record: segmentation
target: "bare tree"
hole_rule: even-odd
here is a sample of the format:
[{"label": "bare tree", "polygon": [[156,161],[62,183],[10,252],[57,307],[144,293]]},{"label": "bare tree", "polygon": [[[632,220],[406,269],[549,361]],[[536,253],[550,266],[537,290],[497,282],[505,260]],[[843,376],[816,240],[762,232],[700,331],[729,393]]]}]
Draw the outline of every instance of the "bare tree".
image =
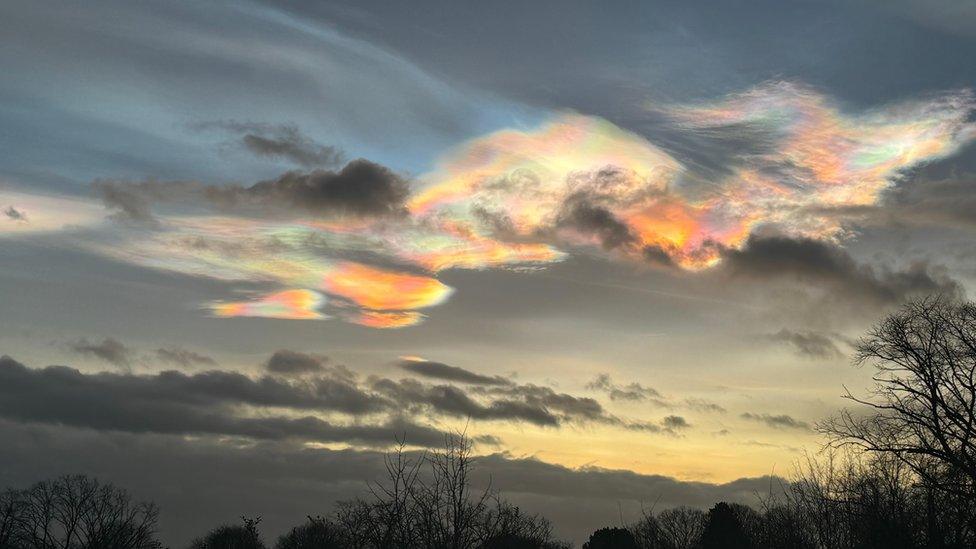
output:
[{"label": "bare tree", "polygon": [[7,491],[0,499],[0,547],[28,547],[42,549],[106,548],[117,549],[154,549],[160,547],[155,538],[158,509],[151,503],[134,503],[126,491],[84,476],[65,476],[52,480],[39,482],[24,491]]},{"label": "bare tree", "polygon": [[675,549],[693,549],[698,545],[706,524],[706,514],[699,509],[682,506],[662,511],[657,518],[660,526],[662,538],[668,547]]},{"label": "bare tree", "polygon": [[933,486],[959,493],[972,494],[976,481],[976,304],[959,302],[945,297],[932,297],[909,303],[877,324],[858,344],[855,364],[872,364],[875,369],[873,390],[865,398],[855,397],[848,391],[847,398],[870,409],[871,413],[862,415],[847,410],[819,426],[836,445],[851,445],[870,452],[890,454],[900,460]]},{"label": "bare tree", "polygon": [[551,526],[543,519],[525,513],[501,499],[489,486],[478,491],[473,488],[471,475],[475,462],[470,441],[463,432],[446,437],[444,449],[436,452],[410,453],[403,443],[385,458],[386,482],[369,485],[371,499],[341,503],[335,517],[335,523],[344,534],[350,547],[374,548],[471,549],[486,547],[512,547],[553,548],[561,546],[552,540]]}]

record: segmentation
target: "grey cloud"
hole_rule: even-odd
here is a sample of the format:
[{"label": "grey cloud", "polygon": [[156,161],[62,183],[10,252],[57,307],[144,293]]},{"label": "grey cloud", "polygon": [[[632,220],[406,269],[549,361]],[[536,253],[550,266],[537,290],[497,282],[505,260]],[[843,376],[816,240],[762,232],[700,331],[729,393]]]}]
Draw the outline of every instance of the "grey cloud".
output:
[{"label": "grey cloud", "polygon": [[319,216],[343,215],[364,216],[399,216],[405,214],[405,202],[409,194],[409,184],[405,179],[388,168],[365,159],[355,159],[337,171],[318,169],[306,172],[289,171],[274,179],[259,182],[249,187],[237,185],[210,185],[189,181],[160,182],[156,181],[133,182],[100,180],[93,183],[94,189],[115,218],[150,225],[159,225],[159,220],[152,214],[153,203],[174,204],[215,209],[225,212],[246,215],[289,215],[297,212]]},{"label": "grey cloud", "polygon": [[619,248],[634,243],[636,239],[626,224],[622,222],[608,209],[589,200],[585,195],[578,194],[568,198],[558,216],[557,226],[564,227],[570,227],[585,234],[591,234],[599,238],[602,245],[607,250]]},{"label": "grey cloud", "polygon": [[307,168],[316,167],[328,167],[339,165],[343,159],[343,154],[339,149],[319,144],[302,132],[297,126],[289,124],[273,124],[235,121],[231,120],[194,124],[190,126],[199,129],[218,129],[235,134],[240,137],[241,145],[249,151],[258,156],[287,160]]},{"label": "grey cloud", "polygon": [[645,387],[638,383],[634,382],[624,386],[614,384],[609,374],[599,374],[595,379],[587,384],[586,388],[593,390],[598,390],[607,393],[611,400],[638,401],[642,401],[652,399],[663,404],[663,396],[656,390],[649,387]]},{"label": "grey cloud", "polygon": [[409,192],[408,182],[388,168],[364,159],[355,159],[338,171],[316,170],[309,172],[288,172],[274,180],[261,182],[247,189],[246,193],[249,197],[276,202],[317,214],[346,214],[370,216],[397,215],[404,213],[404,204]]},{"label": "grey cloud", "polygon": [[540,403],[508,399],[497,399],[486,404],[480,404],[459,388],[448,385],[427,385],[411,379],[396,381],[385,379],[377,379],[372,382],[373,389],[393,400],[404,405],[430,409],[443,414],[460,417],[469,417],[474,419],[523,421],[541,426],[559,426],[559,418]]},{"label": "grey cloud", "polygon": [[725,249],[722,253],[724,259],[720,271],[733,278],[766,280],[783,279],[821,286],[842,295],[846,298],[876,305],[896,304],[913,295],[936,293],[960,295],[963,291],[959,283],[925,263],[916,263],[903,270],[879,269],[856,262],[845,250],[826,242],[812,239],[751,235],[743,249]]},{"label": "grey cloud", "polygon": [[942,178],[929,178],[917,177],[900,182],[884,195],[882,204],[875,210],[875,215],[883,217],[890,223],[920,223],[968,228],[976,227],[976,173],[968,173],[964,175],[952,175]]},{"label": "grey cloud", "polygon": [[777,415],[765,414],[767,413],[760,414],[747,412],[740,415],[741,418],[751,421],[760,422],[774,428],[785,428],[809,431],[811,429],[810,425],[806,422],[798,420],[786,414]]},{"label": "grey cloud", "polygon": [[646,262],[663,267],[674,267],[674,261],[671,254],[664,248],[658,245],[647,245],[642,248],[641,253]]},{"label": "grey cloud", "polygon": [[96,357],[102,360],[121,367],[129,366],[133,358],[134,353],[133,350],[113,338],[108,338],[104,339],[100,342],[91,342],[84,338],[69,344],[69,348],[73,351],[77,353]]},{"label": "grey cloud", "polygon": [[297,375],[320,372],[324,369],[324,365],[328,360],[326,357],[308,354],[287,350],[278,350],[265,362],[264,367],[268,372],[285,375]]},{"label": "grey cloud", "polygon": [[9,384],[18,383],[40,392],[39,396],[55,394],[60,391],[68,391],[78,399],[89,398],[99,401],[99,395],[104,395],[106,401],[133,403],[142,399],[147,401],[213,408],[222,405],[240,405],[282,407],[305,410],[332,411],[354,414],[364,414],[382,411],[390,407],[390,403],[374,395],[368,394],[339,376],[322,376],[299,382],[293,382],[271,377],[251,378],[239,373],[213,370],[190,375],[172,370],[150,375],[105,372],[89,374],[64,366],[52,366],[41,369],[30,369],[8,358],[0,369],[9,380]]},{"label": "grey cloud", "polygon": [[[269,540],[303,520],[307,514],[328,513],[336,502],[367,494],[364,482],[384,479],[382,452],[303,447],[287,441],[245,443],[224,442],[214,437],[187,438],[172,435],[117,433],[79,429],[61,425],[23,425],[0,419],[0,440],[5,441],[0,461],[4,484],[20,487],[68,471],[82,471],[127,488],[142,499],[151,499],[161,506],[161,534],[164,545],[181,547],[220,520],[233,520],[242,514],[263,517],[262,529]],[[756,503],[756,494],[765,494],[774,478],[746,478],[720,484],[682,481],[671,477],[589,467],[574,469],[531,459],[516,459],[501,453],[478,458],[472,479],[477,490],[490,485],[528,512],[541,512],[552,520],[558,535],[580,541],[594,529],[617,521],[621,507],[628,517],[638,515],[642,502],[656,501],[659,509],[685,504],[704,508],[720,500]]]},{"label": "grey cloud", "polygon": [[9,206],[3,210],[3,214],[9,219],[14,221],[23,222],[27,222],[28,219],[25,213],[17,209],[13,206]]},{"label": "grey cloud", "polygon": [[132,187],[122,183],[110,181],[97,181],[93,183],[93,188],[107,208],[115,212],[112,217],[118,220],[137,223],[152,226],[158,225],[158,221],[152,212],[149,199],[138,191],[138,187]]},{"label": "grey cloud", "polygon": [[199,365],[214,366],[218,363],[211,357],[192,351],[177,347],[169,347],[167,348],[159,348],[154,351],[155,357],[161,361],[179,365],[185,367],[189,367]]},{"label": "grey cloud", "polygon": [[[629,421],[607,413],[597,400],[556,392],[550,388],[533,385],[474,386],[468,391],[452,385],[427,384],[411,378],[398,381],[374,377],[363,383],[345,367],[316,363],[320,370],[293,378],[273,374],[254,378],[239,373],[215,370],[190,374],[171,370],[149,375],[104,372],[89,374],[62,365],[33,370],[8,358],[0,364],[0,413],[23,420],[57,422],[94,428],[152,432],[225,434],[274,440],[290,436],[306,440],[356,439],[356,432],[307,414],[336,413],[362,418],[422,414],[490,421],[511,421],[546,427],[560,427],[566,424],[600,423],[632,430],[655,432],[670,431],[674,425]],[[314,358],[296,353],[280,352],[268,362],[291,368],[307,366]],[[242,413],[246,409],[285,410],[288,414],[251,417]]]},{"label": "grey cloud", "polygon": [[687,429],[691,426],[683,416],[670,415],[665,417],[662,421],[662,425],[669,429],[676,430]]},{"label": "grey cloud", "polygon": [[824,360],[842,358],[844,355],[829,335],[811,331],[794,331],[784,328],[775,333],[764,336],[767,340],[789,346],[797,355],[807,358]]},{"label": "grey cloud", "polygon": [[384,446],[393,443],[397,435],[405,436],[412,445],[437,445],[443,442],[444,432],[397,417],[375,424],[337,425],[310,415],[300,416],[268,415],[248,416],[237,412],[237,405],[288,407],[294,410],[330,410],[358,414],[371,412],[383,405],[377,398],[358,393],[355,389],[320,380],[308,387],[300,387],[266,378],[254,381],[239,374],[212,372],[190,376],[171,371],[152,376],[107,373],[87,374],[62,366],[31,369],[4,355],[0,360],[0,416],[16,421],[65,425],[103,430],[143,433],[228,435],[264,440],[295,440],[321,442],[343,442]]},{"label": "grey cloud", "polygon": [[407,359],[398,361],[398,366],[412,373],[423,377],[476,385],[512,385],[511,381],[499,376],[488,376],[480,374],[458,367],[434,361]]},{"label": "grey cloud", "polygon": [[684,400],[684,404],[690,409],[701,412],[712,413],[726,413],[727,410],[722,406],[708,400],[697,398],[688,398]]}]

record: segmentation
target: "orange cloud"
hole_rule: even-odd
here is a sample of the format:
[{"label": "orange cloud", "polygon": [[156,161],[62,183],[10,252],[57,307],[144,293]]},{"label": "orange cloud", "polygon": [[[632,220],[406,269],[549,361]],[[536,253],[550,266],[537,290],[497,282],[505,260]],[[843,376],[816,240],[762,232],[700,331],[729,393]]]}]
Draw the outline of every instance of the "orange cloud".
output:
[{"label": "orange cloud", "polygon": [[327,292],[347,299],[364,308],[376,310],[405,310],[425,308],[437,305],[444,301],[453,293],[453,289],[430,277],[385,270],[353,262],[343,262],[326,272],[322,282],[322,289]]},{"label": "orange cloud", "polygon": [[346,318],[348,322],[372,328],[389,329],[393,329],[407,327],[416,325],[422,322],[426,317],[421,313],[414,311],[379,311],[363,310]]},{"label": "orange cloud", "polygon": [[258,317],[282,319],[309,320],[314,320],[327,318],[319,310],[325,303],[325,297],[315,291],[300,289],[292,289],[270,294],[252,301],[232,302],[213,302],[207,305],[215,317]]}]

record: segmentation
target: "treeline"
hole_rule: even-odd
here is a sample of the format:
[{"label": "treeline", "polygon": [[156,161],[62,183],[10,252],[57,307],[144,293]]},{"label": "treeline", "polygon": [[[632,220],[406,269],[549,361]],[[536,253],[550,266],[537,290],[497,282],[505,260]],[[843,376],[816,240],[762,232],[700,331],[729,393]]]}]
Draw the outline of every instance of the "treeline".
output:
[{"label": "treeline", "polygon": [[[818,459],[809,459],[788,482],[771,488],[756,508],[722,501],[707,511],[682,506],[644,514],[636,523],[598,529],[583,545],[583,549],[958,549],[976,547],[976,499],[928,484],[897,459],[890,456],[827,452]],[[240,524],[219,526],[189,544],[190,549],[559,549],[572,545],[555,539],[549,521],[510,504],[490,490],[473,491],[469,478],[474,461],[464,437],[449,440],[445,450],[411,458],[407,452],[395,451],[386,458],[387,480],[370,486],[368,497],[342,503],[328,516],[312,516],[271,543],[262,538],[259,518],[243,518]],[[162,549],[156,536],[158,511],[154,504],[134,502],[125,491],[83,476],[66,476],[36,484],[24,490],[8,490],[0,494],[0,549]]]},{"label": "treeline", "polygon": [[[649,511],[634,524],[599,528],[582,547],[586,549],[958,549],[976,546],[976,304],[932,298],[911,303],[883,320],[859,344],[855,363],[873,366],[875,385],[867,397],[847,396],[861,406],[818,425],[827,438],[826,449],[799,466],[790,480],[770,489],[755,508],[721,501],[707,511],[686,507]],[[260,534],[260,518],[243,518],[242,524],[220,526],[189,544],[191,549],[546,549],[571,547],[554,537],[549,521],[505,502],[493,489],[474,491],[469,477],[475,462],[464,434],[447,439],[444,450],[417,455],[400,448],[386,457],[386,479],[369,487],[368,496],[339,504],[332,514],[309,518],[268,546]],[[160,549],[156,535],[158,512],[153,504],[133,502],[124,490],[81,476],[68,476],[0,494],[0,549]]]}]

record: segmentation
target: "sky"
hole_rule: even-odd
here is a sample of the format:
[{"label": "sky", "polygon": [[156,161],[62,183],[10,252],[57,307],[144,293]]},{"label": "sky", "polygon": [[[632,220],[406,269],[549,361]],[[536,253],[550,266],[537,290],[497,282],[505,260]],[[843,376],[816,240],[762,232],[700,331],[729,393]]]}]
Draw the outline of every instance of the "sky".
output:
[{"label": "sky", "polygon": [[645,506],[707,505],[719,499],[748,502],[824,442],[815,425],[849,404],[840,395],[867,390],[871,371],[851,366],[852,345],[881,317],[917,295],[943,294],[965,299],[976,289],[976,8],[966,1],[480,2],[13,2],[0,4],[0,403],[0,484],[17,487],[65,471],[96,475],[161,504],[161,536],[177,546],[217,523],[253,513],[272,534],[357,494],[382,471],[382,454],[401,438],[413,451],[439,447],[445,434],[463,429],[475,444],[482,476],[512,501],[552,518],[558,535],[575,540]]}]

